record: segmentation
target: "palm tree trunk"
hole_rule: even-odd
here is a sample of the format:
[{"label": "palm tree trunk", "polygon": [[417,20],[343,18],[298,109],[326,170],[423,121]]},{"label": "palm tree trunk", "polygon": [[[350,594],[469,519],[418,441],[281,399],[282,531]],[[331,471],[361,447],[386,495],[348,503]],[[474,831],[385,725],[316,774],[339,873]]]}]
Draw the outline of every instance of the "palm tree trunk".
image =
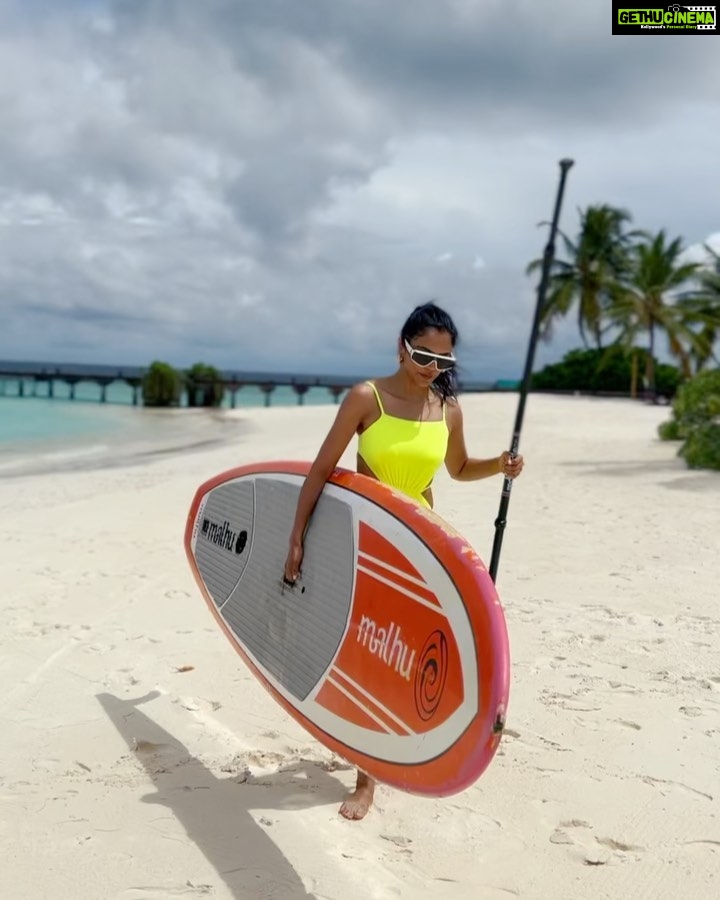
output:
[{"label": "palm tree trunk", "polygon": [[631,399],[637,399],[638,366],[638,360],[636,348],[633,349],[631,360]]},{"label": "palm tree trunk", "polygon": [[578,321],[578,325],[580,334],[583,344],[586,349],[590,349],[585,331],[582,314],[582,310],[581,308]]},{"label": "palm tree trunk", "polygon": [[656,398],[655,371],[655,361],[654,357],[655,339],[655,323],[651,317],[649,324],[649,356],[647,362],[647,378],[648,398],[654,402]]}]

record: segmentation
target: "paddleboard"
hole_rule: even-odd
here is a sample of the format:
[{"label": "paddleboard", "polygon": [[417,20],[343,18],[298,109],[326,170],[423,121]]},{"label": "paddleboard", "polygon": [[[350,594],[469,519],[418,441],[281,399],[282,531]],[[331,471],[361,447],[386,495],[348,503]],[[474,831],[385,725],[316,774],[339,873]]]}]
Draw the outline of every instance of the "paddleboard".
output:
[{"label": "paddleboard", "polygon": [[246,466],[222,473],[199,486],[188,513],[184,545],[195,579],[215,619],[246,664],[277,702],[321,743],[380,782],[411,793],[443,797],[466,789],[482,774],[496,753],[505,721],[509,689],[509,651],[505,617],[491,577],[474,549],[437,514],[380,482],[348,470],[336,469],[322,492],[305,537],[301,577],[292,588],[284,582],[284,565],[299,492],[310,467],[308,463],[279,461]]}]

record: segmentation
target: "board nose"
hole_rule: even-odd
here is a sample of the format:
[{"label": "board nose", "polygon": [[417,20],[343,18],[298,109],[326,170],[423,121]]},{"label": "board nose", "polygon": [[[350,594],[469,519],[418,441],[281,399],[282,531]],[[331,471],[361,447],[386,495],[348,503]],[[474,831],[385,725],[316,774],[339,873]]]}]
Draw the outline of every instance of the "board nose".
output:
[{"label": "board nose", "polygon": [[208,493],[199,507],[194,529],[195,537],[192,551],[196,567],[209,595],[217,607],[221,609],[241,579],[250,555],[255,514],[255,495],[253,482],[232,482]]}]

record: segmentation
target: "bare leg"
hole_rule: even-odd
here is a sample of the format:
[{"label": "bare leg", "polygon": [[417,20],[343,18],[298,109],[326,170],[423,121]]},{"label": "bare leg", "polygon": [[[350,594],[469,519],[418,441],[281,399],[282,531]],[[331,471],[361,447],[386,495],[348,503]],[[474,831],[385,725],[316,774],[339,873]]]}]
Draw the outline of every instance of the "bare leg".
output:
[{"label": "bare leg", "polygon": [[371,778],[358,769],[356,789],[345,800],[340,809],[340,814],[348,819],[357,820],[361,819],[365,816],[373,802],[375,783]]}]

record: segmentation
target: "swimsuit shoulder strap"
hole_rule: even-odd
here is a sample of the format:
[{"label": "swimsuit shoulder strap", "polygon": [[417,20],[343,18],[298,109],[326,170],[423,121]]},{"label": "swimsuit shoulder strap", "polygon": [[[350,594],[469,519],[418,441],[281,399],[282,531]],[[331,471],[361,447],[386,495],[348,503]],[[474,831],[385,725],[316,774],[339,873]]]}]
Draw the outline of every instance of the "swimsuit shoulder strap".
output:
[{"label": "swimsuit shoulder strap", "polygon": [[382,416],[385,412],[381,398],[376,386],[372,381],[368,380],[366,383],[371,386],[376,398],[381,414]]}]

